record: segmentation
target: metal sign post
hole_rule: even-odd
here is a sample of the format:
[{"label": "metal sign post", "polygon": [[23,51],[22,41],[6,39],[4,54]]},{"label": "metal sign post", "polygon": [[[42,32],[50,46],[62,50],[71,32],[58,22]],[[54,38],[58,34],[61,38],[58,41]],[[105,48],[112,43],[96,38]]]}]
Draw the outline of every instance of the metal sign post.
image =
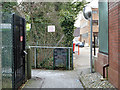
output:
[{"label": "metal sign post", "polygon": [[92,32],[93,34],[92,29],[92,11],[91,7],[87,6],[83,9],[83,12],[85,19],[90,20],[90,27],[91,31],[89,32],[91,32],[90,43],[90,62],[91,70],[90,68],[91,73],[93,73],[93,69],[92,68],[93,64],[92,57]]},{"label": "metal sign post", "polygon": [[90,40],[91,38],[90,43],[90,62],[91,66],[90,64],[91,68],[91,72],[93,72],[92,65],[93,67],[92,55],[92,32],[93,34],[92,27],[92,14],[90,20],[90,24],[91,30],[90,28],[91,34]]}]

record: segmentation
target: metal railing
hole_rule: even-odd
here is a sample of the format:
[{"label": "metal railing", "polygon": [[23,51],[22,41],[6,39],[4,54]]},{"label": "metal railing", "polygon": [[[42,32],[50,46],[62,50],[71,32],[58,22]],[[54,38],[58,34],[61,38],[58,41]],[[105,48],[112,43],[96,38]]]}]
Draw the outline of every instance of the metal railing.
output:
[{"label": "metal railing", "polygon": [[[71,57],[73,57],[73,55],[71,56],[71,52],[73,54],[72,51],[72,47],[59,47],[45,46],[29,46],[29,48],[31,48],[32,53],[31,58],[32,56],[32,66],[35,68],[46,68],[47,66],[47,70],[49,68],[50,69],[54,69],[54,50],[57,49],[67,49],[68,50],[67,54],[68,56],[67,60],[68,64],[67,65],[69,66],[67,66],[70,71],[71,66],[72,68],[73,66],[73,59]],[[47,65],[42,65],[45,64]]]}]

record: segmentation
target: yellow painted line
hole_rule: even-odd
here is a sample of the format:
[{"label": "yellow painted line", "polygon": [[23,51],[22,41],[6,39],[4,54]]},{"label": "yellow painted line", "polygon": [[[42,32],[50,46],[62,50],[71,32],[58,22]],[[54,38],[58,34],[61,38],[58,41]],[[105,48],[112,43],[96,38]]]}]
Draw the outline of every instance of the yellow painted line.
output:
[{"label": "yellow painted line", "polygon": [[25,86],[28,82],[30,80],[28,80],[24,83],[26,84],[24,84],[19,88],[21,89],[25,87]]}]

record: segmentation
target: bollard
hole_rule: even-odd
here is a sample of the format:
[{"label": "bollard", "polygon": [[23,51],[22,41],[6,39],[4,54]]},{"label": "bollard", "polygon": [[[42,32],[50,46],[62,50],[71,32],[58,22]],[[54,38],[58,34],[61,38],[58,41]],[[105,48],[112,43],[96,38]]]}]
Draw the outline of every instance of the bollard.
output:
[{"label": "bollard", "polygon": [[79,44],[78,46],[78,56],[79,54]]},{"label": "bollard", "polygon": [[73,52],[75,52],[75,43],[73,43]]}]

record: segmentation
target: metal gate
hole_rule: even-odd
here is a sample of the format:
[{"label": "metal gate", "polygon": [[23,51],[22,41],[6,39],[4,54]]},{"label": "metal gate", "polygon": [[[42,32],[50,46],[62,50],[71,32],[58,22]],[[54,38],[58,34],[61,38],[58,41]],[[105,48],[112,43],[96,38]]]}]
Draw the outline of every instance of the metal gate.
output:
[{"label": "metal gate", "polygon": [[14,62],[13,69],[14,73],[13,80],[14,81],[12,85],[13,85],[14,88],[18,88],[23,82],[23,81],[25,78],[25,52],[24,54],[25,48],[25,19],[18,16],[14,14],[13,17],[13,51],[14,59],[13,64]]}]

